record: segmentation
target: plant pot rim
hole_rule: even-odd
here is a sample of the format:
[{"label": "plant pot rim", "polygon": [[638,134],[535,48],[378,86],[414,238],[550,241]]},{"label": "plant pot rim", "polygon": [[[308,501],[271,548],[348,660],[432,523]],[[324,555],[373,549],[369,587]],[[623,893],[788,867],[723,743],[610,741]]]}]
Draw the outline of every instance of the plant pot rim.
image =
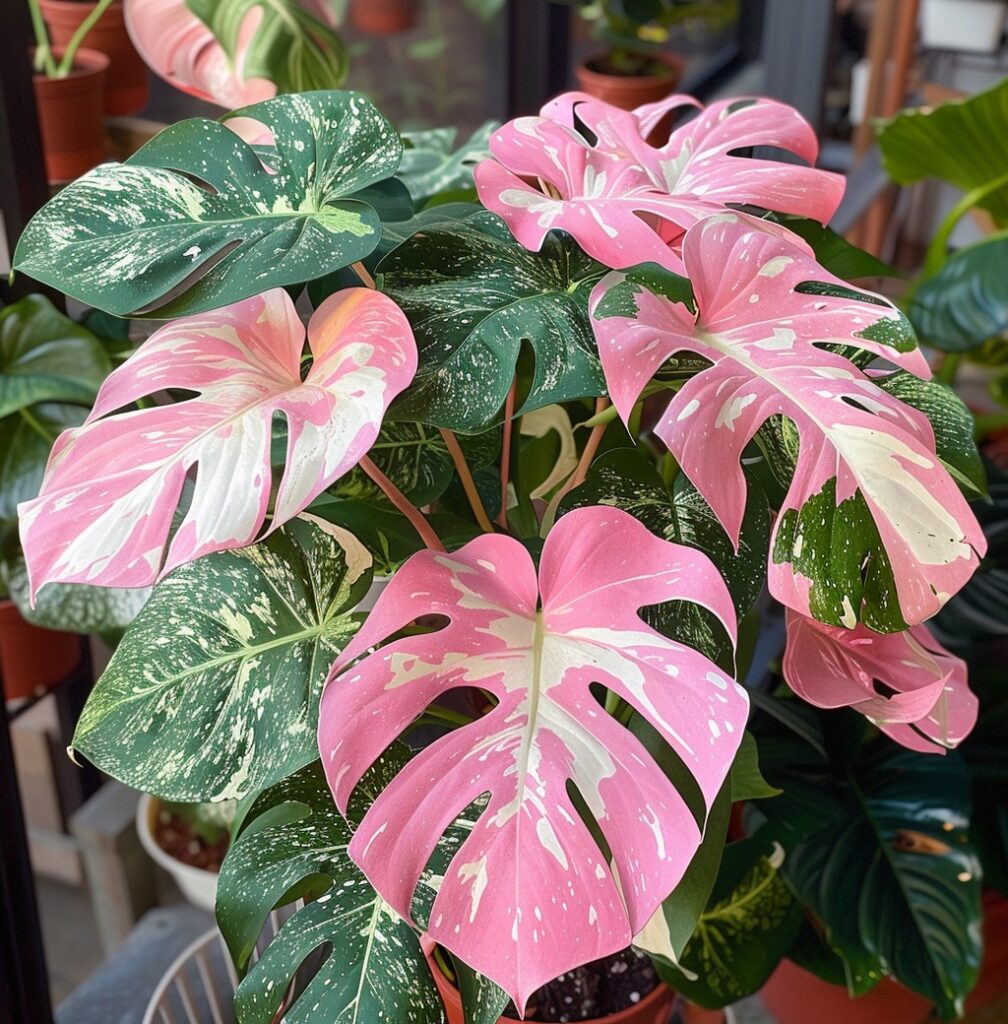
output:
[{"label": "plant pot rim", "polygon": [[[51,77],[41,72],[34,72],[33,79],[35,83],[56,83],[84,78],[106,72],[110,65],[109,57],[103,52],[81,46],[77,51],[73,68],[66,76],[58,77]],[[64,52],[64,47],[52,47],[52,53],[55,59],[60,60]],[[34,58],[35,49],[33,46],[28,53]]]},{"label": "plant pot rim", "polygon": [[626,75],[614,74],[598,70],[591,65],[610,56],[608,52],[594,53],[580,62],[579,73],[607,82],[616,81],[631,85],[667,81],[673,84],[680,78],[684,67],[684,60],[680,54],[670,51],[662,51],[649,56],[655,61],[665,65],[665,71],[660,74],[638,75]]},{"label": "plant pot rim", "polygon": [[202,881],[209,876],[216,879],[218,873],[190,865],[172,856],[159,845],[155,837],[153,826],[153,819],[162,803],[161,799],[150,794],[141,794],[136,813],[136,825],[141,844],[152,859],[170,873],[180,873]]},{"label": "plant pot rim", "polygon": [[[637,1002],[622,1010],[607,1016],[586,1020],[581,1024],[621,1024],[661,1001],[672,989],[659,978],[657,985],[650,992]],[[458,1009],[462,1006],[460,993],[457,987],[445,974],[431,951],[427,956],[429,966],[436,979],[442,983],[438,986],[444,999],[447,994]],[[500,1020],[522,1024],[517,1018],[501,1016]]]},{"label": "plant pot rim", "polygon": [[[42,8],[47,8],[63,10],[79,9],[87,7],[93,8],[97,6],[98,0],[40,0],[40,4]],[[105,12],[106,15],[110,10],[123,10],[123,0],[113,0],[109,7]]]}]

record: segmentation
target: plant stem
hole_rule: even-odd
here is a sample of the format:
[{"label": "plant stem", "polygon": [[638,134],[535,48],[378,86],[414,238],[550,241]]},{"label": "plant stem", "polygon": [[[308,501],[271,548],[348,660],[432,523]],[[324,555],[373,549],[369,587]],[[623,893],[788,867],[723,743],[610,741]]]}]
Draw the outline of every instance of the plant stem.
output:
[{"label": "plant stem", "polygon": [[517,378],[512,383],[504,407],[505,418],[503,428],[500,477],[501,483],[501,508],[497,521],[502,528],[507,529],[507,504],[508,486],[510,478],[512,422],[516,398]]},{"label": "plant stem", "polygon": [[392,482],[368,457],[364,455],[359,464],[362,470],[372,479],[395,506],[409,521],[429,550],[445,552],[444,546],[424,517],[408,500]]},{"label": "plant stem", "polygon": [[923,272],[924,279],[932,277],[941,269],[947,259],[949,239],[958,222],[987,196],[1008,185],[1008,173],[1005,174],[966,193],[955,205],[945,218],[928,247],[925,257]]},{"label": "plant stem", "polygon": [[487,533],[495,533],[494,528],[488,516],[459,443],[453,432],[442,428],[440,431],[453,462],[471,508],[480,527]]},{"label": "plant stem", "polygon": [[424,717],[430,717],[444,723],[458,727],[467,725],[472,723],[474,719],[460,712],[434,704],[425,708]]},{"label": "plant stem", "polygon": [[[596,422],[593,427],[574,473],[565,485],[565,493],[584,482],[590,465],[598,449],[609,422]],[[596,401],[594,420],[598,420],[600,415],[611,405],[606,397],[600,397]]]},{"label": "plant stem", "polygon": [[114,0],[98,0],[96,6],[86,18],[80,24],[68,43],[59,65],[56,70],[55,77],[65,77],[72,71],[75,57],[79,48],[91,30],[111,5]]},{"label": "plant stem", "polygon": [[351,268],[365,286],[373,290],[376,289],[376,283],[373,277],[364,266],[362,262],[359,261],[352,264]]},{"label": "plant stem", "polygon": [[52,54],[50,41],[42,13],[37,0],[27,0],[34,34],[36,41],[36,51],[34,59],[34,71],[44,73],[48,77],[55,77],[57,70]]},{"label": "plant stem", "polygon": [[951,387],[953,386],[962,357],[962,353],[947,353],[943,357],[940,367],[935,376],[936,380]]}]

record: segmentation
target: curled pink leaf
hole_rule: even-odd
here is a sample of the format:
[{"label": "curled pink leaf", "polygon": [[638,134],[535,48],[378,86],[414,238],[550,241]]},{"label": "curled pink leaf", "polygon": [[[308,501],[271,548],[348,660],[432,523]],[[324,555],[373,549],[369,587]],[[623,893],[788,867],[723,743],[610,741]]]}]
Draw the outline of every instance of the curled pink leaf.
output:
[{"label": "curled pink leaf", "polygon": [[[677,272],[682,269],[679,247],[683,233],[694,223],[730,204],[752,204],[770,210],[812,217],[824,223],[835,211],[843,192],[843,177],[811,167],[737,156],[738,151],[755,146],[771,146],[789,151],[813,163],[818,149],[814,131],[794,109],[769,99],[722,100],[700,111],[694,119],[675,129],[663,147],[651,147],[645,138],[666,113],[678,107],[700,106],[693,98],[679,96],[631,113],[575,93],[562,95],[545,106],[541,116],[519,118],[504,125],[490,139],[491,158],[476,166],[475,177],[481,202],[505,220],[520,243],[537,251],[549,230],[562,229],[572,234],[585,251],[606,265],[619,269],[650,261]],[[592,132],[592,144],[576,128],[579,122]]]},{"label": "curled pink leaf", "polygon": [[[307,329],[313,363],[302,383],[300,363],[306,332],[286,291],[276,289],[218,310],[174,321],[155,332],[126,363],[108,377],[84,426],[60,434],[52,451],[39,496],[19,506],[21,537],[33,593],[49,580],[134,588],[148,585],[177,566],[208,553],[251,543],[263,528],[272,490],[270,451],[274,416],[284,417],[287,428],[287,463],[276,490],[268,533],[299,513],[326,487],[357,464],[375,440],[387,405],[412,380],[418,359],[412,333],[404,314],[386,296],[363,289],[348,289],[331,296],[314,313]],[[167,388],[196,393],[188,400],[126,412],[116,411]],[[190,470],[196,471],[190,505],[165,554],[172,521]]]},{"label": "curled pink leaf", "polygon": [[921,752],[938,752],[957,746],[968,734],[977,720],[978,702],[968,686],[966,664],[943,648],[923,624],[901,633],[882,635],[860,625],[854,631],[829,626],[789,610],[787,617],[787,646],[783,662],[783,675],[794,693],[820,708],[854,707],[899,744]]},{"label": "curled pink leaf", "polygon": [[[807,246],[785,233],[764,231],[757,219],[722,213],[691,228],[684,239],[683,256],[698,310],[614,273],[601,281],[592,297],[593,322],[610,396],[624,419],[657,369],[677,352],[693,352],[713,364],[687,381],[669,405],[655,429],[736,543],[745,507],[746,483],[739,461],[744,449],[767,418],[782,414],[794,423],[801,440],[795,472],[775,531],[769,575],[770,592],[785,604],[808,615],[810,580],[794,568],[803,546],[800,533],[788,558],[776,558],[781,520],[834,482],[836,505],[858,492],[867,504],[891,564],[903,616],[909,625],[927,619],[969,578],[987,544],[964,498],[935,453],[933,429],[925,416],[886,392],[845,357],[819,347],[825,343],[855,346],[922,375],[928,370],[902,314],[878,295],[863,298],[818,266]],[[854,627],[861,602],[847,599],[837,613],[838,623]]]},{"label": "curled pink leaf", "polygon": [[[638,608],[674,598],[698,602],[716,613],[734,638],[735,618],[730,597],[712,562],[695,550],[661,540],[622,510],[590,506],[561,517],[545,541],[539,574],[522,544],[506,536],[483,535],[453,554],[417,553],[396,574],[336,666],[322,698],[318,743],[330,785],[341,810],[370,764],[428,705],[454,687],[476,686],[499,701],[488,714],[438,740],[417,756],[377,798],[356,832],[349,852],[384,898],[401,916],[409,917],[413,888],[440,836],[464,809],[484,793],[490,798],[445,876],[429,917],[429,936],[508,990],[520,1008],[537,986],[571,968],[626,947],[678,882],[700,843],[701,829],[682,797],[636,737],[600,707],[589,686],[599,682],[629,703],[657,729],[691,772],[709,808],[730,767],[747,719],[746,692],[702,655],[653,631],[638,615]],[[421,615],[447,616],[449,624],[432,633],[395,640],[353,665],[353,661]],[[579,790],[613,852],[608,864],[568,795],[569,781]]]}]

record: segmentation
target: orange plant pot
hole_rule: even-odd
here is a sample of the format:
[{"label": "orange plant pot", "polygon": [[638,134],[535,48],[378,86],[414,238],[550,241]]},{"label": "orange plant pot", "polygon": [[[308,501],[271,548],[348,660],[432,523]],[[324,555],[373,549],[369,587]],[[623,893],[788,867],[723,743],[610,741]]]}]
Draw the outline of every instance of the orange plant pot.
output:
[{"label": "orange plant pot", "polygon": [[600,54],[585,61],[576,67],[575,74],[578,84],[583,91],[594,97],[626,110],[631,110],[637,106],[662,100],[675,90],[681,77],[683,64],[681,57],[673,53],[656,54],[654,59],[664,63],[667,69],[663,74],[632,76],[615,75],[596,70],[591,66],[602,59]]},{"label": "orange plant pot", "polygon": [[363,32],[375,35],[391,35],[406,32],[413,28],[418,19],[419,0],[354,0],[351,9],[351,20],[354,27]]},{"label": "orange plant pot", "polygon": [[[121,1],[109,7],[87,35],[83,45],[105,54],[109,59],[104,91],[104,113],[111,115],[124,115],[136,113],[146,106],[149,95],[149,72],[127,33]],[[76,0],[40,0],[40,4],[54,47],[65,47],[82,22],[95,9],[96,3]]]},{"label": "orange plant pot", "polygon": [[[665,1024],[670,1019],[676,999],[676,992],[660,982],[657,987],[638,1003],[618,1013],[591,1021],[584,1024]],[[428,957],[429,965],[445,1007],[448,1024],[464,1024],[464,1016],[460,994],[455,986],[446,978],[433,959]],[[521,1024],[516,1018],[501,1017],[498,1024]]]},{"label": "orange plant pot", "polygon": [[[34,89],[47,176],[50,183],[59,183],[74,179],[103,161],[106,155],[103,113],[103,82],[109,62],[105,54],[82,48],[77,51],[75,68],[64,78],[50,78],[40,74],[34,75]],[[54,49],[54,55],[59,58],[61,52]]]},{"label": "orange plant pot", "polygon": [[27,698],[62,681],[78,664],[82,658],[81,638],[74,634],[51,631],[30,624],[22,617],[15,604],[9,600],[1,600],[0,605],[0,670],[5,700],[13,700]]}]

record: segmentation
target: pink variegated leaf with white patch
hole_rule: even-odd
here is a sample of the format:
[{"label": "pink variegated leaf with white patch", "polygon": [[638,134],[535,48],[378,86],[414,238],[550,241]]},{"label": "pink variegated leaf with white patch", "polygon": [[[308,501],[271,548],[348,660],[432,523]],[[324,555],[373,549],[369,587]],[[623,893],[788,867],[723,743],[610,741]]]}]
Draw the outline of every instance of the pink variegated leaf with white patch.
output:
[{"label": "pink variegated leaf with white patch", "polygon": [[[631,113],[573,92],[547,103],[540,117],[519,118],[503,126],[489,140],[493,158],[479,164],[474,174],[482,203],[505,219],[517,239],[527,248],[537,250],[550,229],[564,229],[573,235],[585,251],[606,265],[619,269],[650,261],[672,270],[681,271],[680,242],[686,228],[729,204],[749,204],[784,213],[806,216],[825,222],[835,211],[843,192],[843,177],[810,167],[736,156],[737,150],[760,145],[785,149],[812,163],[818,155],[814,131],[793,108],[765,98],[719,101],[673,132],[663,147],[652,147],[645,139],[662,117],[679,107],[701,106],[690,97],[676,96]],[[596,137],[592,145],[576,130],[579,121]]]},{"label": "pink variegated leaf with white patch", "polygon": [[[655,428],[733,539],[737,539],[745,507],[746,486],[739,460],[746,446],[770,416],[792,420],[801,441],[793,477],[775,531],[769,575],[770,591],[788,607],[852,629],[862,616],[862,598],[869,599],[868,622],[889,632],[928,618],[970,577],[985,546],[983,535],[959,490],[936,454],[933,430],[926,416],[895,398],[843,356],[819,347],[824,344],[855,346],[922,375],[928,370],[904,317],[887,300],[855,292],[819,267],[807,246],[742,215],[721,214],[689,230],[682,251],[698,309],[647,288],[633,275],[611,274],[597,286],[591,303],[593,322],[609,393],[624,420],[657,368],[677,352],[695,353],[713,364],[686,381]],[[878,578],[890,571],[898,601],[889,601]],[[836,515],[843,539],[833,546],[827,521]]]},{"label": "pink variegated leaf with white patch", "polygon": [[852,707],[868,718],[895,741],[911,749],[927,753],[956,747],[969,733],[977,720],[978,700],[968,687],[966,663],[943,648],[923,624],[898,634],[881,635],[859,625],[855,630],[831,627],[789,610],[787,614],[787,645],[783,661],[783,675],[794,693],[813,705],[825,708]]},{"label": "pink variegated leaf with white patch", "polygon": [[[333,294],[314,313],[307,329],[313,364],[302,382],[300,363],[306,332],[286,291],[276,289],[218,310],[174,321],[154,333],[125,364],[108,377],[84,426],[63,432],[53,448],[39,497],[19,506],[21,536],[33,593],[49,580],[134,588],[148,585],[178,566],[212,552],[247,545],[261,533],[271,497],[270,447],[274,417],[284,417],[287,427],[287,463],[276,490],[268,533],[301,512],[315,496],[358,463],[374,441],[388,405],[410,382],[416,370],[417,351],[406,317],[386,295],[352,288]],[[167,388],[196,392],[189,400],[126,412],[116,411]],[[168,545],[172,520],[191,469],[196,471],[190,506]]]},{"label": "pink variegated leaf with white patch", "polygon": [[[389,743],[434,700],[455,687],[480,686],[499,702],[486,716],[439,739],[417,756],[375,801],[351,843],[350,853],[392,908],[407,917],[418,878],[443,831],[480,795],[490,794],[485,808],[447,871],[429,917],[429,936],[506,989],[520,1008],[538,986],[569,969],[626,947],[682,876],[701,840],[701,828],[679,793],[637,738],[604,711],[589,688],[598,682],[629,703],[652,724],[685,763],[710,808],[738,748],[749,709],[746,693],[704,656],[655,632],[638,616],[638,608],[675,598],[702,604],[719,617],[734,638],[735,616],[730,597],[713,564],[700,552],[657,538],[627,512],[592,506],[563,515],[546,538],[539,573],[525,547],[511,537],[484,535],[452,554],[417,553],[396,574],[337,665],[322,698],[319,749],[337,804],[344,810],[354,786]],[[398,639],[352,663],[414,619],[428,615],[447,616],[449,625],[429,634]],[[611,869],[568,795],[568,781],[577,788],[613,851]]]}]

